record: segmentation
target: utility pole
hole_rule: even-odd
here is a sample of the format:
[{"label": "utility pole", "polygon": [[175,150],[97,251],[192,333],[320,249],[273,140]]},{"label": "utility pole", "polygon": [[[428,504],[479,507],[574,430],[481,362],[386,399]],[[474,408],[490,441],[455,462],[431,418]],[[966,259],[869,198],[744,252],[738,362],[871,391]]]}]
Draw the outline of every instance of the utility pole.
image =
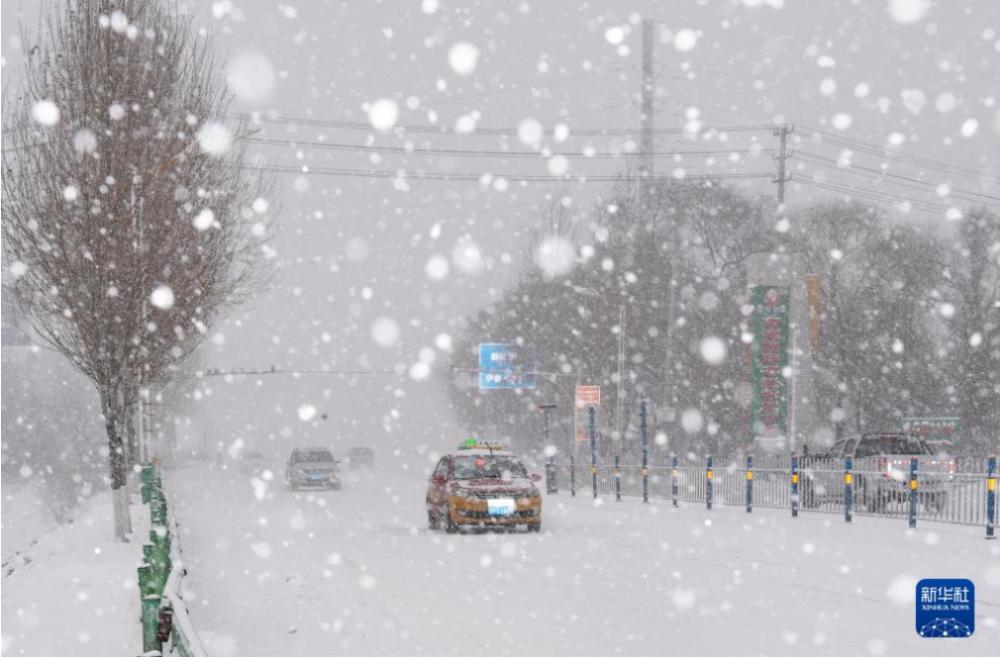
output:
[{"label": "utility pole", "polygon": [[654,36],[654,20],[646,18],[642,22],[642,78],[641,101],[641,144],[640,177],[639,187],[641,208],[645,209],[649,206],[650,196],[654,188],[654,156],[655,152],[654,133],[654,71],[653,58]]},{"label": "utility pole", "polygon": [[786,173],[786,160],[793,156],[793,152],[787,149],[787,137],[794,132],[794,125],[790,126],[786,123],[774,128],[773,135],[779,138],[779,152],[774,157],[777,163],[777,177],[771,181],[777,184],[777,200],[779,205],[783,205],[785,201],[785,183],[791,181],[791,176]]},{"label": "utility pole", "polygon": [[619,337],[618,364],[618,392],[616,400],[616,452],[619,456],[622,451],[624,435],[623,419],[624,411],[624,377],[625,355],[625,308],[623,304],[619,310]]}]

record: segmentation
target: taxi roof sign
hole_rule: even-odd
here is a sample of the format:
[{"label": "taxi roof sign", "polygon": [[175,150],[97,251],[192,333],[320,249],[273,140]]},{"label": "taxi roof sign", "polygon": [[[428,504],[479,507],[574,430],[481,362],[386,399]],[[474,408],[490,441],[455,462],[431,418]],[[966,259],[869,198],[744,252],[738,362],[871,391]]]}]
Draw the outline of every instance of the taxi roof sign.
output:
[{"label": "taxi roof sign", "polygon": [[508,448],[504,443],[497,441],[480,441],[473,438],[469,438],[459,445],[459,450],[478,450],[499,451],[504,451]]}]

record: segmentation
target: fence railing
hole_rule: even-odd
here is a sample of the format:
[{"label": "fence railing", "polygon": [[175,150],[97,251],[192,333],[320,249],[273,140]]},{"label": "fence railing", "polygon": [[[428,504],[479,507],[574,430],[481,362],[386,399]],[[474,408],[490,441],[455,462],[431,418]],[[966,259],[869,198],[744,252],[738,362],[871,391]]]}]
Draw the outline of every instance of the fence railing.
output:
[{"label": "fence railing", "polygon": [[182,591],[182,585],[186,572],[179,545],[176,519],[168,508],[160,476],[154,464],[148,464],[141,469],[141,490],[143,504],[149,504],[151,517],[150,544],[143,546],[144,562],[138,567],[140,596],[142,601],[142,636],[144,657],[159,655],[174,655],[178,657],[208,657],[190,620]]},{"label": "fence railing", "polygon": [[786,508],[795,516],[801,511],[843,514],[849,523],[855,514],[904,519],[913,527],[918,519],[940,522],[985,526],[987,538],[994,538],[997,521],[996,487],[998,475],[996,457],[977,459],[911,459],[906,457],[896,460],[875,457],[851,460],[799,457],[764,456],[747,458],[722,464],[709,457],[702,461],[673,458],[668,465],[653,466],[563,463],[550,462],[546,467],[549,492],[561,490],[594,495],[639,496],[672,500],[674,504],[689,503],[745,506],[749,513],[753,507]]}]

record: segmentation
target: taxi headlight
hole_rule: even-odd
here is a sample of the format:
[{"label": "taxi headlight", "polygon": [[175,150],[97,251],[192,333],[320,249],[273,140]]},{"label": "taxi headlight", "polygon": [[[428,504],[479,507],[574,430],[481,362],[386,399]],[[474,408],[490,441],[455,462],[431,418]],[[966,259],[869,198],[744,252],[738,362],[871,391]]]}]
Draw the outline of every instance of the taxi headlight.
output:
[{"label": "taxi headlight", "polygon": [[474,499],[477,497],[475,493],[471,491],[462,488],[458,488],[453,491],[452,495],[465,499]]},{"label": "taxi headlight", "polygon": [[532,488],[523,495],[527,499],[535,499],[541,497],[540,491],[536,488]]}]

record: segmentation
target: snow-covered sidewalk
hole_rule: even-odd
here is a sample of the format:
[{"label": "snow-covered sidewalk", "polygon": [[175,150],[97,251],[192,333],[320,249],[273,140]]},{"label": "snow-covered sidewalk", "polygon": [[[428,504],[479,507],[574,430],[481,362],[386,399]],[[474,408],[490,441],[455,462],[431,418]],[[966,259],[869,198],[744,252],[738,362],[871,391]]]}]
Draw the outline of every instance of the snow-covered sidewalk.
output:
[{"label": "snow-covered sidewalk", "polygon": [[[572,498],[563,493],[546,498],[542,534],[447,535],[427,530],[423,501],[425,478],[403,473],[351,481],[339,492],[293,493],[275,482],[266,488],[244,476],[195,466],[166,475],[191,572],[187,582],[192,617],[213,657],[325,654],[384,655],[688,655],[703,657],[714,655],[995,655],[1000,637],[1000,544],[984,540],[980,528],[926,524],[910,533],[900,521],[860,518],[852,526],[826,514],[802,514],[796,521],[780,511],[686,507]],[[923,640],[914,633],[913,591],[916,580],[926,577],[969,577],[977,584],[978,607],[976,635],[969,640]]]},{"label": "snow-covered sidewalk", "polygon": [[[136,567],[141,560],[141,546],[150,532],[148,508],[133,503],[131,511],[134,532],[131,544],[114,543],[110,492],[92,497],[73,524],[49,525],[36,518],[25,524],[16,523],[17,518],[4,518],[4,556],[8,556],[8,546],[19,551],[4,570],[2,586],[2,656],[48,657],[67,655],[82,657],[132,656],[141,653],[140,611]],[[39,535],[30,538],[25,532],[43,530]],[[13,505],[5,505],[5,514],[10,513]],[[39,505],[36,513],[46,513]]]}]

